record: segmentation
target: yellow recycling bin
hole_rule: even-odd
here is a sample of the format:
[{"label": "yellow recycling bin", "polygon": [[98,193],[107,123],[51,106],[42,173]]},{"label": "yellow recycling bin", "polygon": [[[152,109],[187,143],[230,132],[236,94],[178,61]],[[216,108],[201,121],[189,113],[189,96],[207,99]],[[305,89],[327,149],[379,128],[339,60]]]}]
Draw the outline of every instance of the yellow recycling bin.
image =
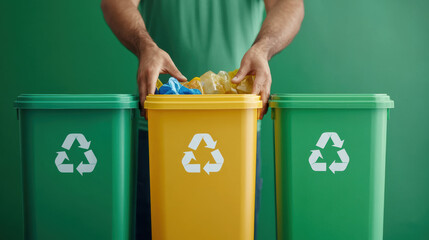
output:
[{"label": "yellow recycling bin", "polygon": [[148,112],[150,181],[151,192],[152,238],[156,240],[164,239],[171,240],[184,239],[188,240],[215,239],[229,240],[253,239],[254,231],[254,214],[257,124],[258,109],[263,107],[259,96],[250,94],[220,95],[151,95],[147,97],[144,105]]}]

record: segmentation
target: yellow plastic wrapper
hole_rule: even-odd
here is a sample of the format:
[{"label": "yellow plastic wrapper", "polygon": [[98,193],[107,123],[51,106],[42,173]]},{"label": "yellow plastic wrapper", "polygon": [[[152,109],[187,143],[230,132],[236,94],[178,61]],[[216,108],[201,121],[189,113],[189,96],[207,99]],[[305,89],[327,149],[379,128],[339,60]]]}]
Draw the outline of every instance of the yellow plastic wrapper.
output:
[{"label": "yellow plastic wrapper", "polygon": [[[251,75],[248,75],[244,77],[244,78],[238,85],[236,84],[231,83],[231,87],[237,91],[234,93],[245,94],[249,94],[252,92],[255,76]],[[230,78],[230,81],[236,75],[239,69],[236,69],[233,71],[228,72],[228,74]]]},{"label": "yellow plastic wrapper", "polygon": [[191,81],[183,83],[182,84],[183,86],[190,89],[196,89],[200,90],[201,93],[204,94],[203,88],[199,77],[197,77],[193,78]]},{"label": "yellow plastic wrapper", "polygon": [[200,81],[204,92],[204,94],[223,94],[225,93],[225,89],[221,83],[222,80],[220,76],[211,71],[208,71],[200,77]]},{"label": "yellow plastic wrapper", "polygon": [[237,86],[236,88],[238,93],[241,94],[248,94],[252,93],[253,86],[254,82],[255,76],[251,75],[247,75]]},{"label": "yellow plastic wrapper", "polygon": [[220,83],[223,87],[225,91],[225,93],[230,94],[236,94],[237,92],[234,85],[236,84],[232,84],[231,79],[232,79],[228,73],[224,71],[220,71],[218,74]]},{"label": "yellow plastic wrapper", "polygon": [[157,79],[156,86],[157,89],[159,90],[159,88],[164,84],[159,80],[161,79]]},{"label": "yellow plastic wrapper", "polygon": [[231,80],[234,76],[235,78],[235,76],[237,73],[239,69],[236,69],[233,71],[228,72],[228,74]]},{"label": "yellow plastic wrapper", "polygon": [[[255,76],[251,75],[247,75],[238,85],[236,84],[231,83],[232,88],[236,90],[236,92],[234,93],[245,94],[249,94],[252,92]],[[239,69],[236,69],[233,71],[228,72],[229,78],[230,76],[230,81],[236,75]]]},{"label": "yellow plastic wrapper", "polygon": [[[256,76],[248,75],[244,77],[244,78],[238,85],[231,82],[232,78],[238,73],[238,68],[233,71],[227,72],[221,71],[217,74],[211,71],[204,73],[200,78],[198,77],[193,78],[190,82],[180,83],[185,87],[191,89],[196,89],[200,90],[202,94],[251,94],[255,77]],[[163,85],[161,81],[158,79],[156,87],[158,88]]]}]

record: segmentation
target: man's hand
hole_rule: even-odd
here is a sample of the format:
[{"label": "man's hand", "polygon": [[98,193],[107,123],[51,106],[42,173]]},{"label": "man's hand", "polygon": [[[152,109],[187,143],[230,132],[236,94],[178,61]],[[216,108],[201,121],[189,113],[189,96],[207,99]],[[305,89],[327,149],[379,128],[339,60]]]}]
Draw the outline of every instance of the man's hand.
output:
[{"label": "man's hand", "polygon": [[187,79],[181,73],[177,68],[168,54],[164,51],[154,44],[150,44],[143,47],[138,56],[139,60],[139,64],[137,78],[140,100],[141,111],[141,115],[146,117],[144,109],[144,102],[147,95],[155,93],[156,86],[156,82],[160,74],[169,74],[174,77],[180,81],[186,81]]},{"label": "man's hand", "polygon": [[169,74],[181,81],[186,81],[186,79],[179,71],[168,54],[157,46],[148,33],[145,25],[138,8],[140,0],[102,0],[101,7],[104,14],[105,20],[119,40],[132,52],[139,58],[139,65],[137,77],[140,99],[141,115],[146,117],[144,109],[144,102],[148,94],[154,94],[156,87],[156,82],[160,74]]},{"label": "man's hand", "polygon": [[241,82],[246,75],[255,75],[255,79],[253,87],[252,93],[260,95],[263,103],[263,108],[259,116],[261,120],[266,113],[268,108],[268,102],[270,94],[271,84],[272,81],[271,76],[267,55],[263,50],[254,45],[247,52],[242,59],[240,68],[236,75],[232,80],[233,83],[237,84]]},{"label": "man's hand", "polygon": [[268,102],[272,80],[268,62],[272,57],[290,44],[300,28],[304,15],[304,7],[303,0],[264,0],[267,14],[260,31],[252,47],[247,52],[242,59],[240,68],[236,75],[232,80],[233,83],[239,83],[247,75],[255,75],[255,79],[253,87],[253,93],[260,94],[263,102],[263,108],[259,117],[261,119],[266,114],[268,107]]}]

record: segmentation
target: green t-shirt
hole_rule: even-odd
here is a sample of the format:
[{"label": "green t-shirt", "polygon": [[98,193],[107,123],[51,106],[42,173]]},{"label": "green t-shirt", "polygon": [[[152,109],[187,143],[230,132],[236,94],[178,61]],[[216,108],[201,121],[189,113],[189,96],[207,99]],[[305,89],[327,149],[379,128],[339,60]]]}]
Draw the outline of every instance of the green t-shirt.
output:
[{"label": "green t-shirt", "polygon": [[[230,71],[239,67],[243,56],[253,43],[260,29],[263,20],[264,6],[263,0],[142,0],[141,7],[141,12],[149,33],[158,46],[169,54],[178,68],[189,80],[210,70],[216,73],[221,70]],[[140,123],[140,129],[147,129],[147,123],[142,119]]]}]

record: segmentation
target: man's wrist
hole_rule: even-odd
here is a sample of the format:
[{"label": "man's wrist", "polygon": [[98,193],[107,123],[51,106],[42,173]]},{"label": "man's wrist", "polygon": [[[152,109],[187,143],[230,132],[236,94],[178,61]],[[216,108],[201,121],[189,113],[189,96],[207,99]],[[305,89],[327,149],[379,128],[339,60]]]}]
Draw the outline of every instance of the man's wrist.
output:
[{"label": "man's wrist", "polygon": [[272,56],[270,54],[270,47],[268,43],[266,41],[262,40],[258,40],[252,45],[251,49],[257,53],[262,56],[268,61],[270,60]]},{"label": "man's wrist", "polygon": [[158,48],[158,47],[154,41],[151,39],[143,38],[139,40],[137,44],[137,54],[136,52],[137,57],[139,57],[145,54],[148,50],[156,48]]}]

